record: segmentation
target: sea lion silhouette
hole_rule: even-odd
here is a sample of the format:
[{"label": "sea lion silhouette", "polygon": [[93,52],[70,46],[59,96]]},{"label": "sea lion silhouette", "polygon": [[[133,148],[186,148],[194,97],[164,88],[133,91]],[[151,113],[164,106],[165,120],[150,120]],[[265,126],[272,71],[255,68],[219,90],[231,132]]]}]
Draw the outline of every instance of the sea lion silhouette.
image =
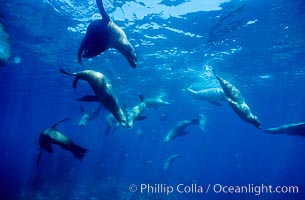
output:
[{"label": "sea lion silhouette", "polygon": [[97,5],[102,16],[102,19],[95,20],[88,25],[87,29],[86,34],[82,41],[80,46],[78,50],[78,62],[81,63],[81,57],[87,58],[91,58],[96,56],[100,54],[110,48],[113,48],[117,50],[122,54],[123,54],[133,68],[137,67],[136,66],[136,59],[137,61],[136,54],[134,48],[130,43],[124,31],[112,21],[108,15],[105,11],[102,0],[96,0]]},{"label": "sea lion silhouette", "polygon": [[88,150],[80,146],[76,145],[73,141],[58,130],[56,128],[57,125],[70,119],[66,118],[57,122],[53,125],[51,127],[47,128],[41,132],[39,139],[40,148],[36,162],[37,167],[38,166],[40,162],[41,154],[43,149],[50,153],[53,153],[52,144],[55,144],[66,150],[70,151],[77,159],[81,161],[85,154]]},{"label": "sea lion silhouette", "polygon": [[279,134],[296,135],[305,137],[305,122],[301,122],[299,123],[294,123],[282,125],[278,127],[266,129],[265,132],[268,133],[275,134]]}]

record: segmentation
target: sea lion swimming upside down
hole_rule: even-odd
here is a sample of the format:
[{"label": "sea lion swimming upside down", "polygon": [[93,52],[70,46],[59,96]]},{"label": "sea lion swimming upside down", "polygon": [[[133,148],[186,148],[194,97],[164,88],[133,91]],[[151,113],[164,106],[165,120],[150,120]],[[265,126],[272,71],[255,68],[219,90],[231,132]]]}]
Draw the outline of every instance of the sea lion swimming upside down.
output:
[{"label": "sea lion swimming upside down", "polygon": [[122,54],[123,54],[133,68],[136,68],[136,53],[133,46],[130,43],[124,31],[112,21],[108,15],[105,11],[102,0],[96,0],[97,5],[102,16],[102,19],[94,20],[96,21],[91,22],[87,29],[86,34],[82,41],[78,51],[78,62],[80,63],[82,57],[87,58],[95,57],[110,48],[113,48],[117,50]]},{"label": "sea lion swimming upside down", "polygon": [[232,84],[224,79],[220,77],[214,72],[214,74],[219,83],[222,88],[225,95],[225,98],[231,107],[240,118],[246,122],[253,124],[253,125],[259,129],[261,129],[261,125],[259,120],[257,116],[256,116],[252,113],[250,108],[246,103],[239,90]]}]

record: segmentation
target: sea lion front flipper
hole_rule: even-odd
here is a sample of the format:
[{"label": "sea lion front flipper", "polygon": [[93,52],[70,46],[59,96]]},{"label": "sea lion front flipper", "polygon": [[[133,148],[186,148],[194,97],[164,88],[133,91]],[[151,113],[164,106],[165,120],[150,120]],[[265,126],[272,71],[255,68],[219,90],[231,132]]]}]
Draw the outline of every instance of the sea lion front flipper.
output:
[{"label": "sea lion front flipper", "polygon": [[81,43],[81,44],[78,50],[77,60],[79,64],[82,64],[82,59],[81,59],[84,48],[84,42],[85,44],[84,39]]},{"label": "sea lion front flipper", "polygon": [[44,147],[48,153],[52,154],[53,153],[53,149],[52,148],[51,143],[47,143]]},{"label": "sea lion front flipper", "polygon": [[77,76],[73,81],[73,87],[76,91],[78,81],[79,79]]},{"label": "sea lion front flipper", "polygon": [[40,163],[41,158],[42,148],[40,148],[40,149],[37,156],[36,165],[38,167]]},{"label": "sea lion front flipper", "polygon": [[189,134],[189,131],[181,131],[180,133],[179,131],[179,136],[183,136]]},{"label": "sea lion front flipper", "polygon": [[60,73],[62,73],[66,75],[72,76],[76,76],[76,77],[73,82],[73,88],[76,89],[77,83],[79,79],[77,76],[77,73],[72,73],[68,72],[62,68],[60,68]]},{"label": "sea lion front flipper", "polygon": [[78,101],[93,102],[98,102],[98,100],[97,96],[91,95],[87,95],[83,97],[76,100]]},{"label": "sea lion front flipper", "polygon": [[85,110],[83,106],[81,104],[80,109],[81,113],[85,113]]},{"label": "sea lion front flipper", "polygon": [[60,73],[62,73],[66,75],[72,76],[76,76],[77,74],[76,73],[72,73],[68,72],[62,68],[60,68]]},{"label": "sea lion front flipper", "polygon": [[56,128],[57,125],[70,119],[71,118],[66,118],[64,119],[63,119],[57,122],[50,127],[55,128]]},{"label": "sea lion front flipper", "polygon": [[144,102],[144,96],[142,94],[138,96],[140,101],[140,102]]},{"label": "sea lion front flipper", "polygon": [[213,68],[211,69],[214,75],[218,81],[221,81],[221,79],[218,75],[215,69]]},{"label": "sea lion front flipper", "polygon": [[137,120],[140,120],[138,121],[143,120],[147,118],[147,116],[141,116],[141,115],[137,117]]},{"label": "sea lion front flipper", "polygon": [[276,128],[270,128],[268,129],[267,129],[263,132],[268,133],[275,133],[276,132]]},{"label": "sea lion front flipper", "polygon": [[236,104],[237,106],[238,103],[234,101],[229,97],[225,95],[226,96],[224,96],[227,102],[232,104]]}]

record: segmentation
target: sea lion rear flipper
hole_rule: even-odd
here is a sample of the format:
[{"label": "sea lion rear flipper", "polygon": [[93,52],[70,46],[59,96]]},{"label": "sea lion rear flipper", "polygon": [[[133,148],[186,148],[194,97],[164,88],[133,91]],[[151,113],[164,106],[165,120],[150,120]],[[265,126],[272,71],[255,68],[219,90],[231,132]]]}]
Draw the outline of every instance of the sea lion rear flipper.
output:
[{"label": "sea lion rear flipper", "polygon": [[216,101],[209,100],[208,102],[214,105],[219,106],[223,106],[220,102]]},{"label": "sea lion rear flipper", "polygon": [[98,100],[97,96],[91,95],[87,95],[83,97],[76,100],[78,101],[93,102],[98,102]]},{"label": "sea lion rear flipper", "polygon": [[105,131],[105,133],[108,137],[109,134],[114,134],[116,131],[120,126],[116,126],[113,128],[109,126],[108,126]]},{"label": "sea lion rear flipper", "polygon": [[301,128],[302,127],[305,127],[305,121],[304,123],[300,123]]},{"label": "sea lion rear flipper", "polygon": [[75,157],[79,160],[81,161],[85,154],[86,152],[87,154],[88,150],[82,147],[75,144],[72,144],[71,148],[70,150]]},{"label": "sea lion rear flipper", "polygon": [[72,73],[68,72],[62,68],[60,68],[60,73],[62,73],[66,75],[72,76],[76,76],[76,77],[73,82],[73,88],[76,89],[77,83],[79,79],[77,76],[77,73]]},{"label": "sea lion rear flipper", "polygon": [[215,69],[213,68],[211,68],[212,71],[217,80],[221,81],[220,80],[220,78],[217,73]]},{"label": "sea lion rear flipper", "polygon": [[203,133],[204,131],[205,133],[205,127],[207,119],[205,115],[201,114],[200,114],[198,118],[198,123],[199,127]]},{"label": "sea lion rear flipper", "polygon": [[108,15],[105,11],[102,0],[96,0],[96,3],[101,15],[102,15],[102,19],[108,21],[110,21],[110,19]]}]

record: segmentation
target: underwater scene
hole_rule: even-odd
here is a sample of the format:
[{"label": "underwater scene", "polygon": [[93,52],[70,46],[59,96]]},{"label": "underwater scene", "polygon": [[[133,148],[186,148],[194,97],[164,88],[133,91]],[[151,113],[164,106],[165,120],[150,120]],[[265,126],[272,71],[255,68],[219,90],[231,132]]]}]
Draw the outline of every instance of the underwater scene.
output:
[{"label": "underwater scene", "polygon": [[174,200],[305,200],[305,0],[27,0],[1,0],[0,15],[0,200],[7,200]]}]

